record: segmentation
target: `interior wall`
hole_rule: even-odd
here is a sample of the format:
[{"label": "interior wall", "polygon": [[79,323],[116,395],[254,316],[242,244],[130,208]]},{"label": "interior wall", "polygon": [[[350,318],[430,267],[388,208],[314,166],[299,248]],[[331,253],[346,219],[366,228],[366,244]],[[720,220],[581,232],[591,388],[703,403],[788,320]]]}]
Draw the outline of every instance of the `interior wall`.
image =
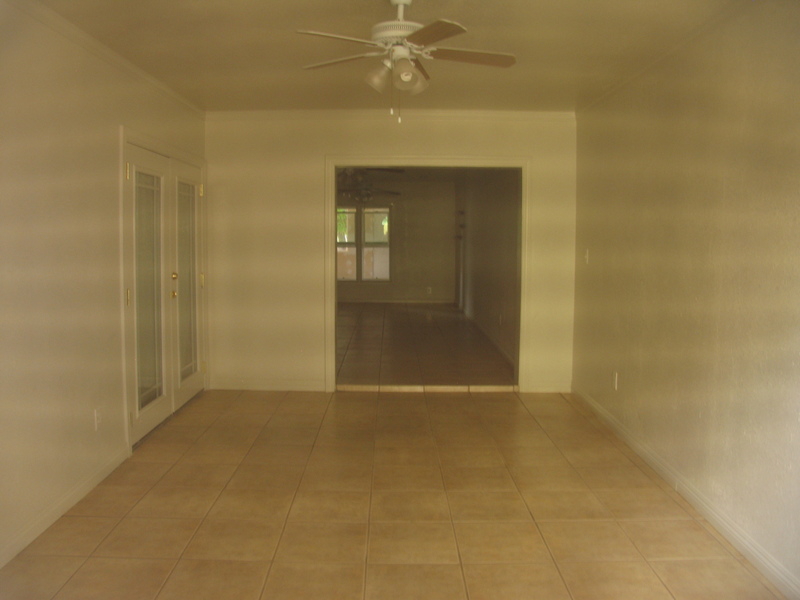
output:
[{"label": "interior wall", "polygon": [[464,312],[494,343],[512,364],[517,365],[520,323],[520,261],[521,173],[519,169],[480,169],[465,171],[458,183],[458,193],[463,198],[464,214]]},{"label": "interior wall", "polygon": [[376,188],[399,192],[399,196],[378,196],[368,204],[376,207],[391,206],[390,221],[390,282],[337,282],[337,300],[347,302],[426,302],[453,303],[455,298],[455,186],[452,180],[433,179],[429,180],[410,179],[401,175],[377,180]]},{"label": "interior wall", "polygon": [[754,561],[794,598],[800,598],[800,413],[798,409],[800,338],[800,260],[798,256],[800,201],[800,5],[790,1],[768,0],[739,4],[740,8],[598,103],[578,112],[578,213],[577,217],[574,390],[587,399]]},{"label": "interior wall", "polygon": [[216,387],[322,390],[335,382],[332,372],[333,293],[333,215],[326,216],[326,194],[333,194],[333,161],[352,156],[351,165],[485,166],[505,162],[524,165],[531,184],[523,191],[523,230],[528,239],[523,275],[529,301],[522,311],[526,364],[521,366],[520,383],[523,389],[549,391],[569,389],[571,378],[574,262],[575,124],[572,114],[415,112],[406,109],[402,125],[383,112],[305,112],[211,113],[206,120],[209,194],[209,333],[211,386]]},{"label": "interior wall", "polygon": [[[0,481],[0,565],[4,564],[85,494],[128,455],[122,374],[120,231],[120,125],[200,156],[203,152],[203,116],[151,82],[66,23],[29,3],[0,0],[0,206]],[[95,432],[94,410],[98,410],[102,421]]]}]

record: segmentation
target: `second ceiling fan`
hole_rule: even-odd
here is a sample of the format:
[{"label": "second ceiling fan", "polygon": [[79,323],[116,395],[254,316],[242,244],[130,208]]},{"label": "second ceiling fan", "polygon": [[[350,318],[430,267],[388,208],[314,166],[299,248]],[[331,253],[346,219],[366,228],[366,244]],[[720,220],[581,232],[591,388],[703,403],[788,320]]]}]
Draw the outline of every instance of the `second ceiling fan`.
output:
[{"label": "second ceiling fan", "polygon": [[385,91],[390,85],[394,88],[414,95],[427,89],[430,77],[422,64],[423,60],[443,60],[497,67],[509,67],[517,62],[513,54],[477,51],[436,46],[438,42],[466,32],[465,28],[456,22],[440,19],[425,25],[404,19],[404,10],[413,0],[390,0],[391,4],[397,7],[397,19],[390,21],[381,22],[373,26],[370,40],[323,32],[302,30],[297,33],[354,42],[373,48],[368,52],[308,65],[304,68],[314,69],[366,58],[381,57],[381,64],[366,75],[366,82],[379,92]]}]

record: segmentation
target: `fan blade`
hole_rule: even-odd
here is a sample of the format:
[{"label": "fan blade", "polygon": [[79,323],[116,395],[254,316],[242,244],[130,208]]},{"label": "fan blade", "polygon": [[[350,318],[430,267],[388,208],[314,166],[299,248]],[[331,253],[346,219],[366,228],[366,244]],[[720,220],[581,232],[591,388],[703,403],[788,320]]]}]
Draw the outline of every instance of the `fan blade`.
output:
[{"label": "fan blade", "polygon": [[421,74],[426,81],[430,81],[430,77],[428,73],[422,64],[422,61],[417,59],[413,61],[414,65]]},{"label": "fan blade", "polygon": [[312,69],[329,66],[340,63],[352,61],[364,58],[379,56],[383,55],[383,52],[379,53],[369,53],[363,54],[344,57],[322,62],[304,66],[303,69]]},{"label": "fan blade", "polygon": [[465,28],[459,24],[452,21],[440,19],[423,27],[405,38],[408,43],[420,46],[426,46],[441,40],[466,32]]},{"label": "fan blade", "polygon": [[370,194],[401,195],[401,193],[396,191],[389,190],[377,188],[367,187],[361,188],[339,188],[336,190],[343,193],[356,194]]},{"label": "fan blade", "polygon": [[510,67],[516,63],[516,59],[514,55],[504,53],[486,52],[468,50],[451,48],[430,48],[431,56],[435,59],[447,60],[487,66],[506,67]]},{"label": "fan blade", "polygon": [[296,33],[323,37],[341,40],[354,42],[376,47],[382,47],[382,45],[374,41],[335,34],[306,30],[297,30]]}]

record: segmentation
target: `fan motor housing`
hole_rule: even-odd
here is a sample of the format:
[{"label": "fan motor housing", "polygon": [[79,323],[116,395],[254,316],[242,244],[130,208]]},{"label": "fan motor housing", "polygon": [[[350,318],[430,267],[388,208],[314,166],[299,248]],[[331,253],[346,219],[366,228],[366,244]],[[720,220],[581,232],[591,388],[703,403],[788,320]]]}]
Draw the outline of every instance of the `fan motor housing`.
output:
[{"label": "fan motor housing", "polygon": [[379,43],[386,44],[398,43],[411,34],[422,28],[422,24],[410,21],[402,20],[395,20],[377,23],[372,29],[372,40]]}]

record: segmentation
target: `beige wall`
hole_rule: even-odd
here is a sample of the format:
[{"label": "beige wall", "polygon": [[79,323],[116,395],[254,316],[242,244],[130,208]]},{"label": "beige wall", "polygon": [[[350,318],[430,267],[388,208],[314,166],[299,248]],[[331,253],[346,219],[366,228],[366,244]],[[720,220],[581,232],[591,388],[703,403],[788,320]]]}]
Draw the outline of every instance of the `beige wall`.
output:
[{"label": "beige wall", "polygon": [[[297,113],[211,114],[205,139],[201,115],[63,22],[21,0],[0,0],[0,249],[0,320],[0,565],[9,559],[127,455],[123,399],[119,241],[119,125],[182,152],[211,157],[211,382],[217,386],[324,389],[331,346],[331,236],[327,223],[331,157],[373,158],[386,164],[522,166],[523,174],[521,355],[521,383],[523,390],[565,390],[571,380],[573,263],[577,254],[574,389],[591,401],[628,439],[794,596],[800,596],[798,388],[800,267],[797,259],[800,144],[798,5],[790,0],[763,0],[704,34],[595,106],[580,111],[578,242],[575,246],[575,122],[572,115],[407,113],[400,127],[382,113]],[[94,409],[103,414],[102,428],[94,432]],[[611,389],[614,370],[620,373],[618,392]]]},{"label": "beige wall", "polygon": [[527,390],[568,390],[571,380],[574,229],[575,142],[574,117],[568,114],[490,113],[446,113],[405,111],[402,125],[382,111],[358,113],[326,112],[222,113],[208,115],[206,144],[209,167],[209,288],[211,384],[216,387],[323,389],[333,384],[333,247],[332,161],[354,165],[469,166],[506,164],[522,166],[527,178],[522,197],[527,256],[523,257],[523,296],[528,298],[522,318],[523,344],[520,384]]},{"label": "beige wall", "polygon": [[[63,22],[22,2],[0,1],[0,200],[0,445],[0,565],[6,562],[128,455],[122,373],[119,182],[120,178],[120,125],[190,153],[203,153],[203,116],[183,104]],[[102,421],[98,431],[94,431],[94,409],[100,410]]]},{"label": "beige wall", "polygon": [[[602,101],[578,113],[578,191],[574,390],[588,399],[686,495],[794,597],[800,597],[800,362],[800,71],[800,3],[773,0],[750,3]],[[613,372],[619,372],[618,391],[613,388]]]},{"label": "beige wall", "polygon": [[337,282],[337,300],[349,302],[453,302],[455,297],[455,193],[453,180],[418,180],[396,176],[379,180],[375,187],[399,193],[399,196],[378,196],[369,206],[391,206],[390,243],[390,260],[391,282]]},{"label": "beige wall", "polygon": [[517,169],[481,169],[466,172],[459,182],[459,194],[463,200],[464,212],[464,268],[465,280],[464,311],[516,367],[519,341],[520,280],[521,172]]}]

